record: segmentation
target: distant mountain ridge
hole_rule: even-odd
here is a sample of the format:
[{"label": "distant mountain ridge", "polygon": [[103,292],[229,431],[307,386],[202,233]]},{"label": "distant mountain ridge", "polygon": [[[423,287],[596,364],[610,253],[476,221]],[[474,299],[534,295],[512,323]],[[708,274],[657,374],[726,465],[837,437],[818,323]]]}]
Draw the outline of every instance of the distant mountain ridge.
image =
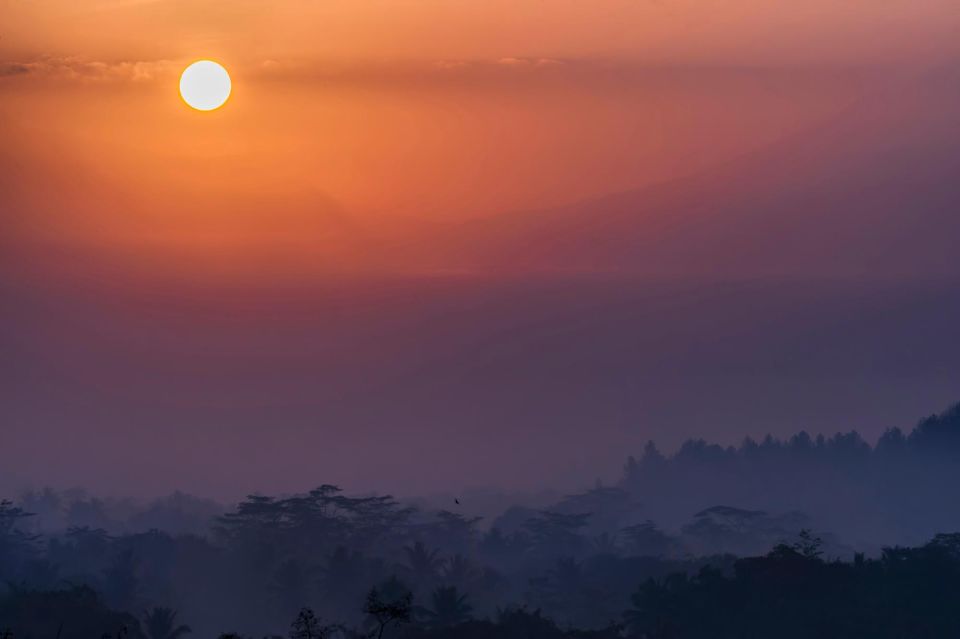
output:
[{"label": "distant mountain ridge", "polygon": [[616,272],[672,276],[804,276],[957,277],[960,273],[949,239],[960,232],[960,220],[953,214],[960,201],[960,183],[955,178],[960,167],[960,124],[950,115],[960,104],[960,97],[952,92],[930,104],[918,98],[876,96],[836,120],[760,151],[686,178],[551,209],[518,212],[490,217],[448,229],[448,241],[440,242],[457,250],[441,260],[456,261],[481,271]]}]

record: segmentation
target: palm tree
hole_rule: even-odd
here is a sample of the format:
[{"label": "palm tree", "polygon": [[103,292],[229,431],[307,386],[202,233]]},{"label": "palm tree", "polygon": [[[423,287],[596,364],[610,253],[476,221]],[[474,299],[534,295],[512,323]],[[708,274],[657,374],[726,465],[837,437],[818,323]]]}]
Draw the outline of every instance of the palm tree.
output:
[{"label": "palm tree", "polygon": [[416,541],[413,545],[404,547],[404,551],[407,556],[407,562],[413,574],[417,586],[421,586],[426,585],[435,578],[444,562],[439,556],[439,550],[428,550],[426,546],[420,541]]},{"label": "palm tree", "polygon": [[145,613],[143,620],[147,636],[151,639],[179,639],[184,635],[192,632],[191,628],[186,625],[175,626],[177,612],[173,609],[161,607],[154,607],[153,609]]},{"label": "palm tree", "polygon": [[612,535],[608,532],[604,532],[594,538],[592,542],[594,553],[601,555],[618,555],[620,550],[617,540],[616,535]]},{"label": "palm tree", "polygon": [[447,562],[442,571],[443,581],[453,585],[464,587],[477,578],[477,572],[472,563],[468,558],[460,554],[454,554]]},{"label": "palm tree", "polygon": [[438,587],[431,595],[432,609],[425,611],[429,619],[429,624],[434,627],[447,627],[456,625],[464,622],[471,618],[472,606],[467,603],[467,594],[461,594],[455,586]]}]

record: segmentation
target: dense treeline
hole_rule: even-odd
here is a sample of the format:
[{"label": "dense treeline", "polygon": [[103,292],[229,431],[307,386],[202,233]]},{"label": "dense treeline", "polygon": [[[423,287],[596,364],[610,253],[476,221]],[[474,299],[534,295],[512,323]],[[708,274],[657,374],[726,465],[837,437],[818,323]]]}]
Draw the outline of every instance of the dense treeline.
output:
[{"label": "dense treeline", "polygon": [[[738,447],[725,447],[698,440],[687,441],[673,456],[663,456],[651,442],[639,458],[628,458],[622,488],[643,505],[648,516],[667,528],[679,528],[690,514],[713,504],[730,504],[746,509],[776,512],[799,511],[812,518],[809,525],[832,532],[854,547],[877,552],[883,544],[918,545],[942,530],[960,530],[960,509],[945,506],[960,500],[960,404],[941,414],[924,419],[908,434],[896,427],[886,431],[872,447],[855,431],[828,437],[800,433],[784,441],[769,436],[759,442],[748,438]],[[760,549],[735,544],[721,549],[737,552],[756,552]]]},{"label": "dense treeline", "polygon": [[737,637],[820,638],[909,638],[957,636],[960,626],[960,534],[938,535],[933,541],[919,548],[888,548],[876,560],[857,555],[852,562],[824,561],[816,544],[806,540],[792,546],[780,545],[764,557],[742,559],[734,563],[732,576],[711,568],[703,568],[697,575],[677,574],[662,580],[647,580],[632,597],[632,607],[625,616],[631,636],[654,638],[724,639]]},{"label": "dense treeline", "polygon": [[[330,622],[307,606],[298,610],[285,633],[290,639],[366,638],[429,639],[614,639],[716,639],[752,637],[867,639],[897,639],[957,636],[960,624],[960,534],[939,535],[921,548],[886,548],[880,557],[870,560],[859,554],[850,562],[823,560],[819,541],[805,532],[797,543],[779,545],[764,556],[739,559],[724,567],[705,564],[694,572],[687,570],[641,580],[623,611],[601,628],[585,630],[556,622],[537,609],[509,607],[478,618],[467,594],[452,586],[439,586],[420,601],[396,576],[374,588],[354,604],[359,615],[353,624]],[[93,589],[77,586],[47,592],[14,588],[0,599],[0,627],[5,639],[46,636],[73,639],[98,636],[104,639],[180,639],[192,629],[178,622],[176,610],[154,607],[140,618],[108,609]],[[242,633],[230,632],[218,634],[220,639],[246,639]],[[594,604],[602,603],[603,592],[589,594]],[[265,639],[282,636],[266,633]]]},{"label": "dense treeline", "polygon": [[[303,612],[324,632],[443,637],[454,626],[462,636],[573,636],[571,632],[654,637],[793,636],[775,625],[793,617],[808,636],[827,636],[825,628],[845,628],[840,617],[868,616],[857,628],[873,628],[876,636],[925,636],[926,628],[953,628],[954,614],[941,608],[954,596],[960,541],[941,535],[932,543],[883,550],[857,536],[849,521],[863,518],[872,540],[913,517],[910,536],[960,529],[953,493],[960,489],[960,407],[924,421],[908,435],[892,429],[871,447],[854,434],[812,438],[800,434],[783,443],[772,438],[730,449],[692,441],[667,458],[650,445],[616,486],[598,486],[538,509],[515,505],[490,522],[470,515],[469,504],[450,503],[450,510],[423,510],[385,495],[349,495],[329,484],[298,495],[251,496],[223,513],[212,502],[177,494],[139,510],[82,495],[45,490],[0,503],[0,583],[6,584],[0,608],[0,629],[33,628],[31,636],[90,637],[89,628],[175,639],[190,626],[195,634],[213,637],[226,630],[257,637],[280,632]],[[897,597],[917,608],[897,608]],[[818,530],[816,543],[802,530]],[[932,587],[928,597],[909,598]],[[50,618],[64,621],[51,631]]]},{"label": "dense treeline", "polygon": [[[349,625],[361,624],[365,615],[357,604],[373,586],[391,592],[408,590],[420,606],[433,596],[468,597],[472,614],[485,617],[512,606],[527,605],[562,624],[588,629],[605,627],[618,618],[638,579],[698,569],[708,563],[728,568],[733,557],[698,558],[669,555],[670,538],[651,523],[625,530],[622,538],[610,534],[591,536],[585,532],[591,518],[588,513],[533,512],[515,530],[479,529],[479,519],[448,511],[423,514],[387,496],[349,497],[333,486],[322,486],[308,493],[287,497],[252,496],[216,520],[208,535],[172,535],[158,530],[118,535],[87,527],[73,527],[63,533],[44,537],[23,530],[31,515],[7,501],[0,505],[0,579],[23,592],[55,590],[65,584],[87,586],[99,594],[110,609],[134,613],[152,607],[175,609],[208,634],[229,625],[253,634],[266,634],[307,605],[325,618]],[[592,490],[604,496],[615,489]]]}]

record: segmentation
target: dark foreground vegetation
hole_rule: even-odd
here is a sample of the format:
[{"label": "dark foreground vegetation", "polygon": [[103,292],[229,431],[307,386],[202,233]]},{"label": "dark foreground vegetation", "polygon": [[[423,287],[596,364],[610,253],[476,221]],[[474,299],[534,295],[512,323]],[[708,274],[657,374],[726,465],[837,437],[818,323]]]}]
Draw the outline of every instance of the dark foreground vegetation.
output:
[{"label": "dark foreground vegetation", "polygon": [[[550,619],[538,609],[506,608],[478,620],[468,597],[455,586],[438,586],[421,601],[396,576],[369,591],[357,604],[358,620],[354,626],[323,620],[308,606],[297,612],[285,634],[291,639],[359,638],[454,639],[536,639],[637,637],[650,639],[775,637],[780,638],[928,638],[958,636],[960,625],[960,534],[941,535],[921,548],[889,548],[876,560],[857,555],[852,562],[826,561],[821,556],[819,540],[804,534],[797,544],[777,546],[766,556],[738,559],[724,569],[706,564],[694,573],[680,572],[640,582],[623,613],[599,629],[577,629]],[[140,616],[112,611],[90,586],[74,586],[48,591],[12,588],[0,601],[0,625],[4,639],[55,637],[62,639],[107,638],[179,639],[192,632],[171,609],[154,608]],[[603,592],[580,593],[586,603],[602,604]],[[243,639],[242,633],[220,633],[220,639]]]},{"label": "dark foreground vegetation", "polygon": [[[909,434],[891,430],[873,447],[854,433],[814,439],[802,433],[786,442],[770,439],[727,448],[692,441],[670,458],[650,446],[638,460],[629,460],[622,482],[568,496],[545,507],[512,506],[489,523],[469,514],[469,504],[451,502],[448,510],[424,510],[384,495],[351,496],[329,484],[296,496],[251,496],[224,513],[211,502],[179,494],[144,509],[74,493],[43,490],[0,505],[0,637],[33,639],[235,637],[345,638],[544,637],[750,638],[833,637],[911,638],[960,636],[960,535],[935,533],[960,529],[956,494],[960,481],[960,408],[925,420]],[[906,544],[896,534],[891,548],[864,542],[846,519],[880,531],[902,531],[933,540]]]}]

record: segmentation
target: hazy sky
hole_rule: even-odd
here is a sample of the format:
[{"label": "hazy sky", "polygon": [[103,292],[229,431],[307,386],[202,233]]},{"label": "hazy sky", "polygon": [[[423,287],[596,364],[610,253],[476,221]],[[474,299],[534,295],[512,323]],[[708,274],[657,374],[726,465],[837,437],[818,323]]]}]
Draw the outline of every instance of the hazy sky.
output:
[{"label": "hazy sky", "polygon": [[683,61],[710,64],[807,62],[838,63],[869,60],[900,61],[939,55],[955,49],[956,6],[948,0],[849,0],[841,4],[827,0],[600,0],[588,3],[575,0],[489,0],[485,2],[451,2],[447,0],[323,0],[129,0],[95,0],[79,3],[68,0],[4,0],[4,51],[21,54],[82,56],[111,61],[128,60],[189,59],[201,50],[221,58],[248,61],[272,58],[315,62],[369,60],[395,62],[405,60],[499,59],[506,56],[591,57],[634,57],[654,61]]},{"label": "hazy sky", "polygon": [[[960,322],[957,206],[960,202],[960,13],[954,1],[602,0],[111,0],[0,0],[0,372],[4,460],[0,486],[47,482],[117,492],[295,490],[328,480],[359,489],[433,492],[435,486],[573,487],[599,476],[613,480],[626,454],[653,436],[670,448],[690,435],[734,442],[747,435],[856,428],[872,436],[960,400],[955,327]],[[187,108],[176,91],[180,71],[200,57],[222,61],[233,77],[234,92],[224,109],[202,114]]]}]

